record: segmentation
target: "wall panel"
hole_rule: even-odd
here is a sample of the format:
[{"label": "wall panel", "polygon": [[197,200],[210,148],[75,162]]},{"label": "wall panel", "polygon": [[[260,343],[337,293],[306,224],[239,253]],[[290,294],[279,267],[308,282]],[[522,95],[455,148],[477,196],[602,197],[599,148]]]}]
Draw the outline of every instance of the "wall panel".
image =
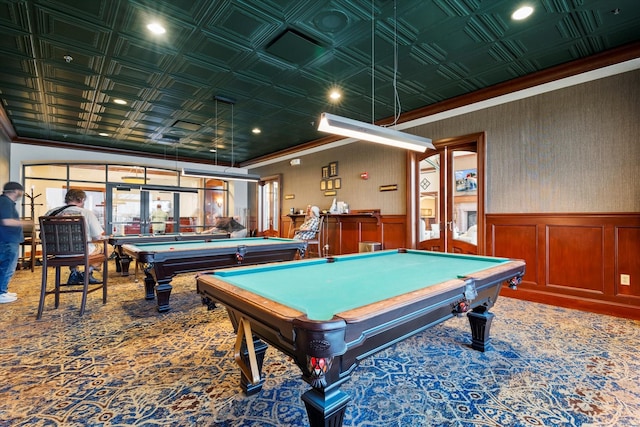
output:
[{"label": "wall panel", "polygon": [[550,225],[546,228],[547,238],[546,256],[547,274],[547,282],[549,286],[574,288],[604,293],[603,227],[590,227],[571,225]]},{"label": "wall panel", "polygon": [[490,229],[490,240],[492,243],[492,251],[488,254],[492,256],[515,258],[524,260],[526,264],[526,271],[522,280],[533,286],[538,285],[540,281],[538,275],[538,267],[537,262],[539,257],[538,235],[538,227],[534,224],[493,224]]},{"label": "wall panel", "polygon": [[[640,319],[640,263],[637,258],[640,251],[640,213],[585,214],[487,214],[487,242],[486,253],[490,255],[524,259],[527,264],[525,277],[517,292],[503,291],[506,296],[601,313]],[[621,285],[620,274],[629,275],[630,285]]]},{"label": "wall panel", "polygon": [[[614,256],[618,263],[615,267],[614,276],[615,289],[616,295],[621,296],[633,297],[640,300],[640,227],[621,226],[615,228],[616,242],[615,248],[617,252]],[[621,274],[630,275],[630,285],[621,285]]]}]

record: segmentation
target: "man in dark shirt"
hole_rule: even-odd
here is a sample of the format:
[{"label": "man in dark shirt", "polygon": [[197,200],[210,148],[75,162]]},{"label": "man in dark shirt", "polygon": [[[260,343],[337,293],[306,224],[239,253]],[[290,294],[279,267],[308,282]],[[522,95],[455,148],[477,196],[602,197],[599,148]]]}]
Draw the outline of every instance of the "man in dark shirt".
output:
[{"label": "man in dark shirt", "polygon": [[8,182],[4,185],[2,195],[0,195],[0,303],[9,303],[17,300],[17,294],[8,291],[8,285],[16,270],[19,253],[19,249],[20,243],[24,240],[22,224],[25,222],[21,220],[16,207],[16,202],[22,198],[24,194],[24,189],[21,184],[14,182]]}]

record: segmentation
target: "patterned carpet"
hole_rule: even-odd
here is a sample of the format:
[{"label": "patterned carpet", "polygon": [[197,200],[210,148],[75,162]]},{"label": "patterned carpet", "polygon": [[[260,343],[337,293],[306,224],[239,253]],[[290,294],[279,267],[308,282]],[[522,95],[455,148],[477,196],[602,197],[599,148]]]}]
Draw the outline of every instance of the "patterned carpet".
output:
[{"label": "patterned carpet", "polygon": [[[35,321],[41,269],[18,271],[9,289],[20,294],[18,302],[0,305],[0,426],[307,426],[306,410],[299,396],[308,389],[295,365],[278,352],[269,348],[265,361],[266,382],[260,394],[246,398],[239,389],[239,372],[233,360],[234,334],[223,307],[210,312],[200,303],[192,273],[175,278],[170,313],[158,314],[154,301],[144,301],[142,284],[111,274],[109,302],[102,306],[99,293],[90,294],[85,315],[78,318],[80,294],[63,294],[60,309],[53,309],[53,297],[49,297],[42,320]],[[349,382],[340,387],[352,397],[346,412],[345,426],[640,426],[640,322],[563,309],[501,297],[493,309],[492,345],[485,354],[469,349],[470,335],[467,318],[455,318],[364,360]]]}]

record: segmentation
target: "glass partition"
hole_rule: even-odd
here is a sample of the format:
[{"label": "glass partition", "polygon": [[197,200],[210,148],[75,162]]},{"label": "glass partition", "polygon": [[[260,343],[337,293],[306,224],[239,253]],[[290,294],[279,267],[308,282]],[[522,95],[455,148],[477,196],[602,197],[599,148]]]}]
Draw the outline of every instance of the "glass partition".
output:
[{"label": "glass partition", "polygon": [[[122,164],[64,164],[23,166],[26,190],[21,216],[37,218],[52,209],[64,205],[64,197],[69,188],[80,188],[88,194],[85,208],[92,210],[101,222],[107,234],[139,234],[163,232],[201,232],[213,227],[216,217],[228,216],[229,206],[229,185],[225,180],[206,180],[195,177],[182,177],[179,171],[174,170]],[[167,215],[163,225],[157,218]]]}]

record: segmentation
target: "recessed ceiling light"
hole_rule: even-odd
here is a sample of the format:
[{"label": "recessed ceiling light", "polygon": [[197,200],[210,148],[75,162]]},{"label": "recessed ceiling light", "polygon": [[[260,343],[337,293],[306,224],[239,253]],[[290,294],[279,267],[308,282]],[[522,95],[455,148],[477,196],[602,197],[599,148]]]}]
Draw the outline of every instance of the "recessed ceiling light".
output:
[{"label": "recessed ceiling light", "polygon": [[109,134],[104,132],[100,132],[98,135],[100,136],[107,137],[109,136]]},{"label": "recessed ceiling light", "polygon": [[154,23],[148,24],[147,27],[152,33],[157,34],[164,34],[166,31],[164,27],[158,23]]},{"label": "recessed ceiling light", "polygon": [[257,128],[253,128],[252,131],[253,134],[259,134],[261,133],[261,129]]},{"label": "recessed ceiling light", "polygon": [[128,103],[125,100],[121,99],[114,99],[114,101],[113,102],[120,105],[125,105]]},{"label": "recessed ceiling light", "polygon": [[329,96],[332,101],[338,101],[341,97],[342,96],[340,91],[336,89],[332,89],[329,95]]},{"label": "recessed ceiling light", "polygon": [[511,15],[512,19],[517,20],[521,20],[525,19],[530,16],[533,12],[534,10],[532,7],[528,6],[523,6],[518,9]]}]

